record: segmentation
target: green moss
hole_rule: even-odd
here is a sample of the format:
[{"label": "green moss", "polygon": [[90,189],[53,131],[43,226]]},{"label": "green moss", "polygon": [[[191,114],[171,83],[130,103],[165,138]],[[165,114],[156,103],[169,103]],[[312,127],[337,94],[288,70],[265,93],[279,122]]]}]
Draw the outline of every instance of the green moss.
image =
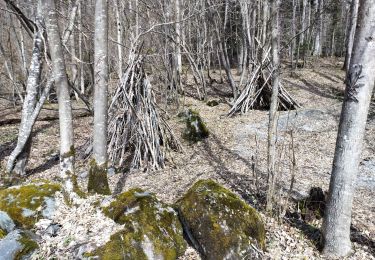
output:
[{"label": "green moss", "polygon": [[61,155],[61,158],[65,158],[74,157],[76,153],[74,146],[72,145],[67,153],[63,153],[65,154]]},{"label": "green moss", "polygon": [[110,241],[104,246],[99,248],[90,255],[95,256],[99,256],[100,259],[146,259],[159,259],[175,259],[184,253],[186,247],[186,243],[183,238],[183,230],[176,213],[173,209],[156,199],[155,195],[147,193],[140,189],[133,189],[119,195],[116,200],[107,207],[103,209],[104,214],[120,224],[124,224],[124,230],[112,235]]},{"label": "green moss", "polygon": [[28,236],[26,234],[22,234],[22,235],[18,240],[18,242],[22,244],[23,247],[21,251],[17,253],[17,254],[15,257],[16,260],[20,259],[24,259],[25,256],[31,253],[39,247],[37,243]]},{"label": "green moss", "polygon": [[208,137],[209,136],[209,132],[205,124],[199,114],[199,113],[193,110],[189,109],[186,113],[187,115],[185,119],[186,123],[186,129],[185,129],[183,134],[183,138],[191,142],[195,142],[200,141]]},{"label": "green moss", "polygon": [[260,248],[264,249],[265,245],[265,228],[260,216],[255,209],[250,206],[233,193],[215,182],[211,180],[200,180],[176,203],[176,205],[187,228],[190,231],[193,238],[199,246],[198,249],[206,259],[223,259],[228,257],[230,253],[236,254],[232,257],[241,259],[251,251],[251,244],[256,243]]},{"label": "green moss", "polygon": [[0,239],[4,238],[6,236],[7,232],[4,230],[0,228]]},{"label": "green moss", "polygon": [[17,226],[20,226],[28,229],[33,227],[37,220],[42,217],[42,209],[45,204],[45,199],[53,197],[56,191],[60,191],[62,187],[58,184],[48,183],[38,183],[17,187],[13,187],[0,191],[0,210],[7,212],[8,214],[13,220]]},{"label": "green moss", "polygon": [[91,160],[89,168],[89,169],[88,192],[92,193],[96,193],[106,195],[110,195],[111,193],[108,182],[107,173],[107,164],[105,164],[101,166],[97,165],[96,161],[95,160]]},{"label": "green moss", "polygon": [[220,103],[216,100],[213,100],[209,101],[205,104],[208,104],[206,105],[212,107],[220,105],[218,104]]}]

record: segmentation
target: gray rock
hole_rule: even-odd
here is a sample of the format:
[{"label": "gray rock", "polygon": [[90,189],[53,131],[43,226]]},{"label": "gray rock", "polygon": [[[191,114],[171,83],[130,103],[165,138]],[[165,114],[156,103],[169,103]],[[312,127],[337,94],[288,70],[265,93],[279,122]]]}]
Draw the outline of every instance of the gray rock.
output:
[{"label": "gray rock", "polygon": [[38,246],[36,242],[32,239],[30,235],[22,231],[18,230],[14,230],[5,236],[0,242],[0,259],[17,259],[27,259],[30,255]]},{"label": "gray rock", "polygon": [[13,221],[6,212],[2,211],[0,211],[0,229],[4,230],[8,233],[15,229],[15,225]]}]

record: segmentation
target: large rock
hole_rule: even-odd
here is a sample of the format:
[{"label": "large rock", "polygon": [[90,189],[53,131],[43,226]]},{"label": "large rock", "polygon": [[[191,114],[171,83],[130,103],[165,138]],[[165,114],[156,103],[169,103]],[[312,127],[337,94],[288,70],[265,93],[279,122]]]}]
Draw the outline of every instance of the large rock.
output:
[{"label": "large rock", "polygon": [[47,182],[42,182],[38,183],[35,183],[22,186],[16,186],[0,191],[0,210],[6,212],[9,217],[14,221],[17,226],[28,229],[32,228],[37,221],[41,218],[51,218],[55,208],[55,201],[54,196],[55,192],[61,190],[60,185]]},{"label": "large rock", "polygon": [[34,250],[38,248],[37,243],[32,239],[32,234],[25,231],[13,230],[2,239],[0,241],[0,259],[28,259],[31,254]]},{"label": "large rock", "polygon": [[146,259],[175,259],[184,253],[186,247],[186,243],[183,237],[183,230],[178,218],[177,213],[172,208],[158,200],[155,196],[140,189],[133,189],[119,195],[117,199],[102,211],[117,223],[125,225],[123,230],[111,236],[110,241],[105,245],[97,249],[88,256],[97,256],[101,259],[135,259],[139,260]]},{"label": "large rock", "polygon": [[200,116],[198,112],[191,109],[189,109],[180,115],[186,122],[186,127],[183,133],[183,138],[189,141],[194,143],[202,140],[208,137],[209,135],[209,130],[208,130],[206,125]]},{"label": "large rock", "polygon": [[260,216],[255,209],[250,206],[233,193],[211,180],[201,180],[196,183],[176,204],[182,219],[183,223],[192,243],[205,259],[210,259],[214,260],[221,259],[254,259],[257,255],[256,251],[253,246],[264,249],[265,245],[265,228]]}]

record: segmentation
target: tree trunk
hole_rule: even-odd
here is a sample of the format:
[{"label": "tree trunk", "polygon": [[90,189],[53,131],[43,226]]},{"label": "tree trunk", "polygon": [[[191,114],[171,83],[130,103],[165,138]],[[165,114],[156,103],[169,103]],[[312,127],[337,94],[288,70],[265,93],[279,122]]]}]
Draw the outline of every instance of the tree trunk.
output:
[{"label": "tree trunk", "polygon": [[42,56],[44,49],[44,43],[42,39],[42,32],[38,29],[34,34],[34,41],[29,74],[26,87],[26,94],[22,109],[21,123],[20,124],[17,144],[8,159],[7,166],[7,173],[12,173],[13,172],[18,175],[25,175],[25,169],[28,158],[31,145],[31,130],[35,122],[31,120],[34,111],[37,103],[37,98],[39,90],[40,80],[42,69]]},{"label": "tree trunk", "polygon": [[103,194],[110,194],[107,177],[108,158],[107,149],[107,136],[108,84],[109,69],[108,68],[108,9],[107,0],[96,0],[95,11],[95,39],[94,46],[95,50],[94,63],[94,75],[95,79],[94,92],[94,115],[93,138],[93,159],[90,165],[88,187],[88,191]]},{"label": "tree trunk", "polygon": [[119,10],[120,6],[118,0],[114,0],[114,7],[116,16],[117,34],[117,38],[118,46],[117,44],[118,54],[118,78],[120,79],[122,75],[123,71],[123,67],[122,42],[122,33],[123,27],[121,22],[120,9]]},{"label": "tree trunk", "polygon": [[350,68],[347,74],[345,97],[341,114],[332,171],[325,215],[322,228],[324,246],[323,253],[328,256],[333,257],[342,257],[348,254],[351,250],[350,234],[351,216],[353,198],[360,159],[362,149],[362,145],[370,102],[375,80],[375,62],[374,58],[375,48],[375,0],[360,0],[357,30],[353,46],[353,53],[351,59]]},{"label": "tree trunk", "polygon": [[64,179],[65,178],[74,173],[74,151],[73,130],[72,113],[70,95],[70,89],[66,72],[66,69],[59,26],[57,18],[57,12],[54,0],[42,0],[43,7],[45,12],[47,33],[52,63],[53,75],[57,91],[57,95],[59,108],[60,141],[60,173]]},{"label": "tree trunk", "polygon": [[273,0],[270,2],[271,6],[271,43],[272,61],[272,65],[274,70],[272,76],[272,93],[269,114],[268,139],[268,183],[267,202],[266,207],[267,211],[272,211],[273,205],[274,187],[275,189],[276,177],[275,165],[276,163],[276,142],[277,118],[278,96],[280,80],[279,73],[279,68],[280,64],[279,57],[279,4],[280,4],[279,0]]},{"label": "tree trunk", "polygon": [[322,35],[323,27],[322,14],[323,0],[317,0],[315,1],[316,9],[316,32],[314,41],[314,45],[313,56],[320,56],[322,53]]},{"label": "tree trunk", "polygon": [[356,28],[357,20],[358,8],[359,0],[352,0],[352,2],[350,8],[350,22],[347,35],[346,44],[346,52],[344,66],[345,71],[348,72],[349,70],[350,61],[352,53],[354,38]]}]

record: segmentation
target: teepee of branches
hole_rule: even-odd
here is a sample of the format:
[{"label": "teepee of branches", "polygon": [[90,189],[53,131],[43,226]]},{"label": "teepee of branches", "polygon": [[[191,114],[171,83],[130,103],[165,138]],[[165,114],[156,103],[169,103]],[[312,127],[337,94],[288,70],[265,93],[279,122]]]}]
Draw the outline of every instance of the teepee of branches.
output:
[{"label": "teepee of branches", "polygon": [[[246,113],[252,109],[268,109],[270,105],[271,100],[272,90],[271,82],[273,70],[269,57],[270,49],[268,49],[263,60],[259,64],[255,64],[246,81],[244,87],[239,96],[234,102],[234,103],[228,114],[230,117],[238,113]],[[282,84],[279,85],[278,106],[278,110],[293,110],[300,107],[300,106],[291,96],[283,86]]]},{"label": "teepee of branches", "polygon": [[155,99],[151,84],[143,68],[143,58],[132,56],[135,58],[130,61],[128,66],[116,90],[109,108],[109,118],[108,139],[109,137],[108,149],[109,157],[114,164],[121,167],[131,161],[130,168],[139,168],[155,170],[164,167],[165,159],[167,149],[181,150],[181,146],[173,134],[171,129],[166,121],[165,113],[158,108]]}]

